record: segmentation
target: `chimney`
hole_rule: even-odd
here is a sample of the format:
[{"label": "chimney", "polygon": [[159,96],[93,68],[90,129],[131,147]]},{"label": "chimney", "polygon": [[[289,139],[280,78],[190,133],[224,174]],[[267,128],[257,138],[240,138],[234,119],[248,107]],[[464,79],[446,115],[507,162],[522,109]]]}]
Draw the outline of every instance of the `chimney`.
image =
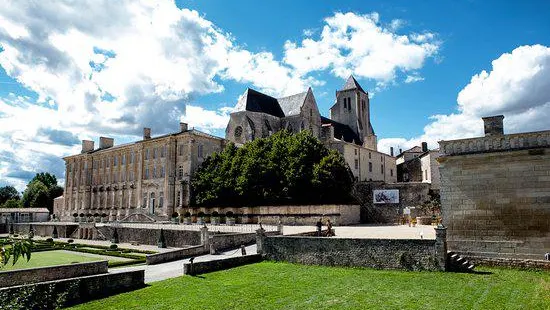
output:
[{"label": "chimney", "polygon": [[180,122],[180,132],[184,132],[188,130],[188,124],[183,122]]},{"label": "chimney", "polygon": [[151,138],[151,128],[149,128],[145,127],[143,130],[143,140],[146,140]]},{"label": "chimney", "polygon": [[390,147],[390,156],[392,156],[393,158],[394,154],[394,148],[392,147]]},{"label": "chimney", "polygon": [[403,153],[401,147],[399,150],[399,154],[402,154]]},{"label": "chimney", "polygon": [[88,140],[82,140],[82,148],[81,153],[84,153],[95,150],[94,149],[94,141]]},{"label": "chimney", "polygon": [[100,137],[100,143],[99,148],[102,149],[108,148],[113,146],[114,144],[114,139],[112,138],[104,137]]},{"label": "chimney", "polygon": [[504,116],[502,115],[498,115],[496,116],[484,117],[482,118],[484,122],[484,128],[485,136],[503,135],[503,122]]},{"label": "chimney", "polygon": [[426,152],[428,151],[428,147],[427,142],[422,142],[421,144],[422,152]]}]

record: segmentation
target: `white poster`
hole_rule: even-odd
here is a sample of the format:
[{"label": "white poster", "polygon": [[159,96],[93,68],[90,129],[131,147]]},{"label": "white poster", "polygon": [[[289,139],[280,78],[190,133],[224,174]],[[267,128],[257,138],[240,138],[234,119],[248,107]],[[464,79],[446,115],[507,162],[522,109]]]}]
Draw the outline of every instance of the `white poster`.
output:
[{"label": "white poster", "polygon": [[399,190],[394,189],[396,190],[374,190],[373,193],[373,200],[375,204],[384,204],[395,203],[399,203]]}]

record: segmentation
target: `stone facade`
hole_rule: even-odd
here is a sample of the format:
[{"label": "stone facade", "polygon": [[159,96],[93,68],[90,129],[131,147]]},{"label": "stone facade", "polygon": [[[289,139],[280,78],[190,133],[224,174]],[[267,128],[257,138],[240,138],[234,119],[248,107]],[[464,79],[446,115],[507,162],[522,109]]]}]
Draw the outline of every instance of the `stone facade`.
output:
[{"label": "stone facade", "polygon": [[100,214],[108,214],[108,220],[121,220],[137,214],[146,215],[152,219],[168,219],[173,212],[189,205],[190,196],[189,189],[189,179],[197,168],[211,153],[221,150],[225,145],[225,140],[194,130],[187,130],[187,124],[180,123],[180,132],[152,138],[150,129],[145,127],[143,140],[114,147],[113,139],[101,137],[99,149],[93,149],[93,141],[83,141],[81,154],[65,157],[66,169],[66,179],[63,202],[55,205],[54,214],[63,220],[73,219],[73,213],[88,215]]},{"label": "stone facade", "polygon": [[484,119],[486,127],[486,137],[440,142],[441,199],[443,222],[448,228],[448,241],[450,250],[471,256],[502,257],[534,259],[544,260],[544,253],[550,252],[550,131],[546,131],[504,135],[502,131],[502,117]]},{"label": "stone facade", "polygon": [[361,181],[370,180],[393,182],[397,181],[397,171],[394,157],[377,151],[377,138],[370,122],[370,103],[368,95],[351,75],[341,90],[337,91],[335,103],[330,109],[331,118],[325,118],[320,115],[316,101],[311,88],[306,92],[282,98],[274,98],[251,89],[247,89],[236,105],[235,112],[230,115],[230,120],[226,129],[226,139],[237,144],[243,144],[258,138],[266,137],[277,131],[285,129],[295,133],[305,130],[309,130],[313,136],[318,138],[329,148],[339,151],[344,157],[356,179]]}]

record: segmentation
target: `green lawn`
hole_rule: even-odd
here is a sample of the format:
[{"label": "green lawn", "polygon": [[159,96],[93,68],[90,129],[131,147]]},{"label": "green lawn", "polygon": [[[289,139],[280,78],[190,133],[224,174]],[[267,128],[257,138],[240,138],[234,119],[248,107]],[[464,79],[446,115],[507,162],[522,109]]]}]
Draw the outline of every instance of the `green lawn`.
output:
[{"label": "green lawn", "polygon": [[73,309],[340,309],[550,309],[550,273],[541,271],[523,271],[500,269],[476,268],[491,274],[467,274],[432,272],[412,272],[309,266],[281,263],[263,262],[256,264],[213,273],[197,277],[185,276],[154,283],[146,288],[77,306]]},{"label": "green lawn", "polygon": [[51,266],[65,264],[69,264],[75,262],[88,262],[108,259],[109,260],[118,261],[122,259],[115,257],[106,257],[98,255],[92,255],[85,253],[72,252],[63,250],[57,250],[53,251],[48,251],[32,253],[31,258],[28,262],[25,258],[20,258],[15,265],[12,265],[11,261],[0,269],[0,271],[4,271],[18,269],[22,269],[38,267]]}]

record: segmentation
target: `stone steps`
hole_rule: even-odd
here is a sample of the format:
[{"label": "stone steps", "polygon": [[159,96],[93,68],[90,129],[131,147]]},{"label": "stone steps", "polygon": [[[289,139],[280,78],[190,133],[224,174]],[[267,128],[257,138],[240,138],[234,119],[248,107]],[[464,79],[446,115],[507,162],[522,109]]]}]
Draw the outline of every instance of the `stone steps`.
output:
[{"label": "stone steps", "polygon": [[448,252],[447,255],[447,271],[454,272],[474,272],[475,265],[457,253],[453,252]]}]

